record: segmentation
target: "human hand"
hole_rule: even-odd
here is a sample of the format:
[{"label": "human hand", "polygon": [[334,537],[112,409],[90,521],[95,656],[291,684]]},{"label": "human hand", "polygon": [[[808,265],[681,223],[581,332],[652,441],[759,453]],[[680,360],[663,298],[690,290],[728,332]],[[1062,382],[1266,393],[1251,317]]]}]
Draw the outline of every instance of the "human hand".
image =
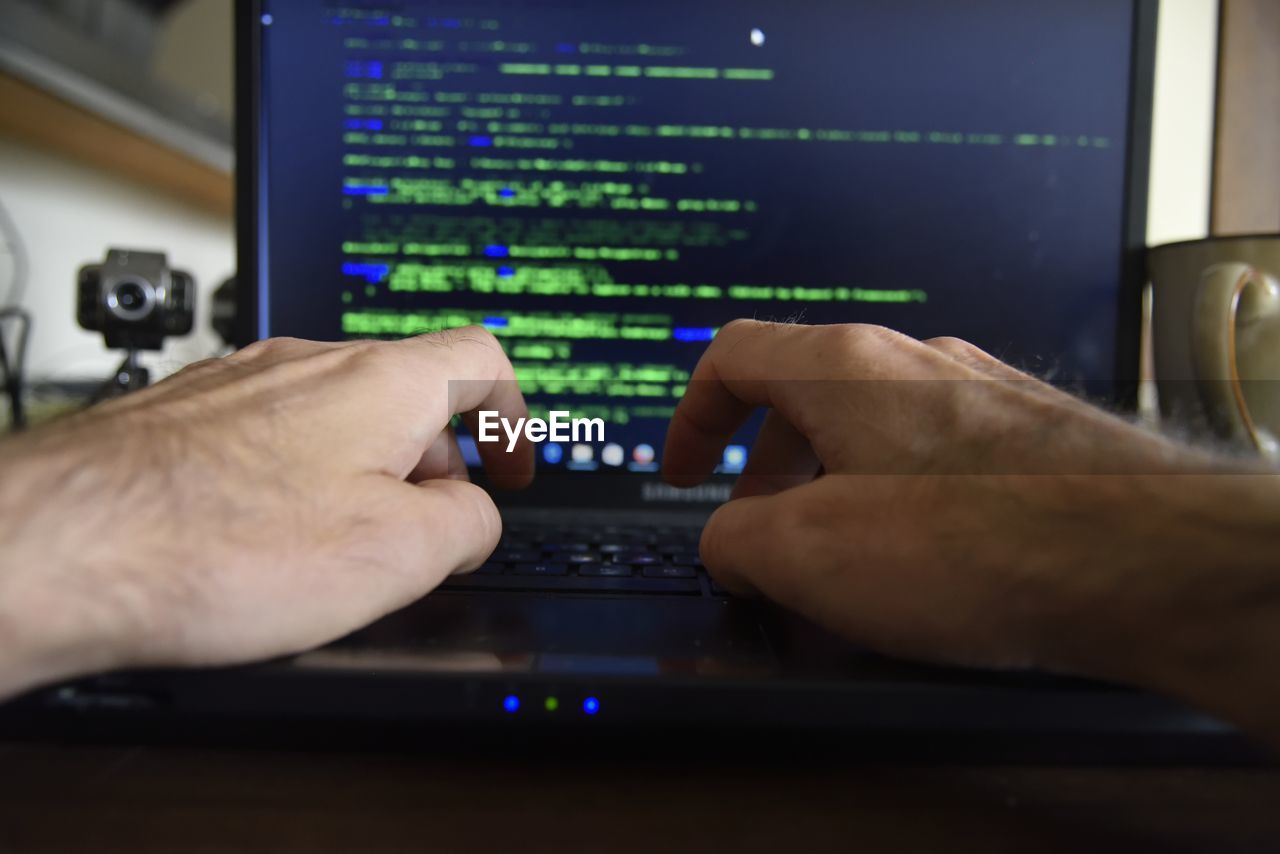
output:
[{"label": "human hand", "polygon": [[[700,549],[709,571],[731,590],[761,593],[843,635],[883,652],[928,660],[997,667],[1034,666],[1145,684],[1222,708],[1223,691],[1209,692],[1206,683],[1247,660],[1265,665],[1264,648],[1242,653],[1248,631],[1276,620],[1274,555],[1277,511],[1275,480],[1150,433],[1033,379],[955,338],[921,342],[882,328],[865,326],[809,327],[738,321],[723,328],[702,359],[674,416],[664,452],[664,476],[676,486],[696,485],[712,471],[729,439],[755,407],[770,408],[732,500],[717,510],[705,528]],[[1271,691],[1272,724],[1280,723],[1280,699]],[[1271,652],[1280,642],[1271,629]]]},{"label": "human hand", "polygon": [[[452,415],[487,408],[514,420],[527,414],[511,367],[493,336],[481,329],[463,329],[391,343],[357,342],[326,344],[286,339],[263,341],[224,359],[200,363],[149,389],[103,405],[0,447],[0,696],[79,673],[131,666],[230,664],[295,652],[335,639],[424,595],[450,574],[479,566],[497,544],[502,521],[486,492],[469,482],[449,424]],[[522,441],[510,455],[499,445],[481,445],[489,476],[498,486],[522,487],[533,474],[532,446]]]}]

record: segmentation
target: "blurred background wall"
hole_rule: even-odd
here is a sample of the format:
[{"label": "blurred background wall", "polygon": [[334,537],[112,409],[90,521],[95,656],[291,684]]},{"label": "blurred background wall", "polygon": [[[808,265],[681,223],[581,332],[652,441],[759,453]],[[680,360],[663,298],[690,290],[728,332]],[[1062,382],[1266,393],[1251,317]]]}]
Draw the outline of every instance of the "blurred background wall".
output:
[{"label": "blurred background wall", "polygon": [[[70,142],[41,136],[42,127],[25,127],[15,102],[35,96],[26,89],[0,89],[0,99],[9,100],[0,113],[19,113],[0,120],[0,202],[9,210],[30,256],[30,278],[23,301],[36,318],[28,365],[31,377],[102,377],[119,358],[104,349],[101,336],[77,329],[72,306],[74,274],[80,264],[101,259],[109,246],[165,249],[172,264],[195,274],[202,295],[196,337],[174,343],[150,363],[162,371],[214,352],[217,340],[208,327],[208,298],[214,287],[234,272],[234,241],[230,213],[229,179],[228,143],[232,106],[232,3],[227,0],[0,0],[6,25],[24,15],[59,15],[84,37],[99,42],[140,37],[134,58],[119,48],[117,67],[100,72],[147,82],[143,115],[106,109],[110,123],[127,125],[134,137],[157,135],[181,150],[197,172],[188,186],[163,188],[146,162],[113,160],[113,152],[142,141],[104,136],[105,130],[79,130]],[[1149,237],[1153,243],[1204,236],[1209,228],[1219,10],[1218,0],[1164,0],[1160,22]],[[66,91],[57,80],[43,84],[62,100],[80,101],[75,107],[91,112],[115,101],[107,90]],[[189,135],[192,128],[215,144],[208,148]],[[18,45],[18,62],[34,61]],[[20,75],[32,79],[31,67],[22,67]],[[180,113],[186,122],[165,121]],[[145,7],[140,18],[131,6]]]},{"label": "blurred background wall", "polygon": [[[163,190],[88,158],[74,156],[21,132],[0,130],[0,200],[16,225],[29,258],[29,277],[23,302],[35,319],[27,366],[29,378],[102,378],[114,368],[120,356],[105,349],[101,334],[82,331],[75,322],[73,300],[75,273],[82,264],[101,260],[109,246],[167,251],[171,264],[194,274],[201,292],[195,336],[170,342],[165,352],[144,359],[162,373],[216,352],[219,342],[209,326],[208,302],[213,289],[235,271],[234,238],[230,207]],[[31,4],[46,14],[60,13],[87,38],[110,47],[126,74],[148,79],[172,91],[175,101],[187,101],[193,113],[223,127],[228,142],[233,110],[232,3],[227,0],[192,0],[175,4],[153,19],[155,29],[144,42],[129,42],[127,30],[140,28],[137,20],[112,20],[98,3],[81,0]],[[89,147],[117,145],[114,136],[95,142],[93,130],[68,125],[67,132],[89,137],[79,142]],[[217,172],[225,182],[230,180],[229,159]]]}]

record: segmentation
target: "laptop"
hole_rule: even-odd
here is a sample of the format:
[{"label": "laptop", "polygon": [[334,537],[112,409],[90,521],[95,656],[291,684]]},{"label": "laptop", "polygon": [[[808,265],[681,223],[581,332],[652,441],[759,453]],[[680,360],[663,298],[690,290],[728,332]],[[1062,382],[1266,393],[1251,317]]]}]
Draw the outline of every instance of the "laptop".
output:
[{"label": "laptop", "polygon": [[[735,317],[887,325],[921,338],[954,334],[1058,383],[1125,406],[1136,392],[1156,3],[1143,0],[896,0],[807,0],[803,3],[689,0],[240,0],[238,14],[239,337],[391,338],[472,323],[489,328],[507,349],[534,415],[560,410],[606,422],[603,439],[539,444],[537,481],[525,492],[496,494],[506,522],[501,546],[482,568],[340,642],[276,662],[217,671],[115,674],[46,689],[18,704],[46,727],[203,728],[273,722],[291,730],[310,722],[328,737],[360,725],[437,734],[441,726],[495,733],[656,733],[755,730],[821,733],[825,744],[1014,745],[1016,751],[1148,745],[1194,749],[1232,737],[1224,725],[1173,703],[1129,690],[1039,674],[962,671],[889,660],[842,641],[767,603],[731,597],[708,576],[697,555],[698,530],[743,468],[759,418],[734,440],[709,483],[678,491],[658,478],[666,423],[698,358],[719,328]],[[460,445],[482,484],[473,438]]]}]

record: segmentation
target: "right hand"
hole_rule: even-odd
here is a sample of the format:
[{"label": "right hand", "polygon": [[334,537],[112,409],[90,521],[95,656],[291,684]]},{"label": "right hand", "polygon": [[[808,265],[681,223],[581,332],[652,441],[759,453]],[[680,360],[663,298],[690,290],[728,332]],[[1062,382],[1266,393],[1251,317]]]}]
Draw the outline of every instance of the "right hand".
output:
[{"label": "right hand", "polygon": [[[670,426],[663,463],[665,479],[677,486],[693,486],[710,474],[727,443],[755,407],[768,407],[766,419],[731,500],[712,516],[701,539],[702,557],[710,572],[731,591],[759,592],[862,644],[893,655],[981,666],[1029,666],[1137,681],[1187,693],[1169,672],[1199,656],[1226,624],[1259,616],[1239,609],[1241,596],[1277,583],[1275,572],[1220,573],[1211,586],[1204,579],[1227,538],[1237,553],[1263,557],[1274,546],[1275,490],[1268,482],[1269,502],[1228,501],[1225,482],[1274,479],[1222,477],[1223,464],[1123,421],[1013,369],[967,343],[953,339],[918,341],[883,328],[857,325],[809,327],[738,320],[722,329],[700,362]],[[1160,640],[1161,661],[1132,639],[1144,632]],[[1214,529],[1224,509],[1236,516]]]}]

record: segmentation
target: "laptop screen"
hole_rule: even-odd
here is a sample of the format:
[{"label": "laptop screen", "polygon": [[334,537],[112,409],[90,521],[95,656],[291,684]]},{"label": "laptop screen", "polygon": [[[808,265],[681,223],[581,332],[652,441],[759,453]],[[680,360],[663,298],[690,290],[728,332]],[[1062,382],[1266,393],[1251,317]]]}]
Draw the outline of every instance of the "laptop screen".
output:
[{"label": "laptop screen", "polygon": [[[1123,283],[1135,9],[1122,0],[840,0],[700,2],[696,0],[473,0],[469,2],[265,0],[254,9],[261,47],[256,157],[257,335],[315,338],[392,337],[479,323],[501,339],[536,415],[553,409],[606,420],[610,447],[540,447],[541,466],[564,470],[654,471],[668,420],[696,361],[719,327],[734,318],[884,324],[917,337],[960,336],[1019,366],[1071,385],[1115,380],[1117,320]],[[723,471],[741,466],[742,450],[730,448]]]}]

